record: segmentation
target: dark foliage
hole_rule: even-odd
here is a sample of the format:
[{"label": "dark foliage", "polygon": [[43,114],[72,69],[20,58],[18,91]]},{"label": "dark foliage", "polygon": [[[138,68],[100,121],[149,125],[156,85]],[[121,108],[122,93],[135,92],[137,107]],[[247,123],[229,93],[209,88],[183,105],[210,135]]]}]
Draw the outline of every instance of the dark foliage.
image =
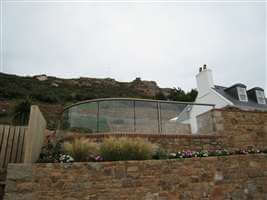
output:
[{"label": "dark foliage", "polygon": [[168,94],[168,99],[174,101],[193,102],[194,102],[197,96],[197,90],[193,89],[189,92],[187,92],[187,93],[180,88],[178,87],[179,88],[174,88],[171,90],[169,96]]},{"label": "dark foliage", "polygon": [[53,144],[53,143],[49,141],[42,149],[41,153],[40,154],[39,160],[36,162],[41,163],[50,163],[59,162],[60,157],[63,152],[60,143],[57,143]]},{"label": "dark foliage", "polygon": [[32,103],[30,98],[26,98],[26,99],[20,102],[15,106],[14,111],[13,124],[18,125],[27,125],[29,120],[30,112]]}]

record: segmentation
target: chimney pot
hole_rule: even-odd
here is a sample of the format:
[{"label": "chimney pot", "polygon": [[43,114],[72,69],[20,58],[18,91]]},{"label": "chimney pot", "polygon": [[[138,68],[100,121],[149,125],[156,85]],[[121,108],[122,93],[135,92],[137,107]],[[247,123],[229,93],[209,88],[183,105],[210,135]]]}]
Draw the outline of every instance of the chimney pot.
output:
[{"label": "chimney pot", "polygon": [[205,63],[203,66],[203,70],[206,70],[207,69],[207,65]]},{"label": "chimney pot", "polygon": [[199,72],[202,72],[202,67],[200,67],[199,70]]}]

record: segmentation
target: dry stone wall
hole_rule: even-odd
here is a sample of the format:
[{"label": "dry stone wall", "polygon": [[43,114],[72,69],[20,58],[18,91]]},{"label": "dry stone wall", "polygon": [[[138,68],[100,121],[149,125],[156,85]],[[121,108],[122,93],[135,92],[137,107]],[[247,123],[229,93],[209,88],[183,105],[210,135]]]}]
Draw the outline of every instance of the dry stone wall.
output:
[{"label": "dry stone wall", "polygon": [[267,147],[267,112],[260,112],[242,111],[220,110],[213,110],[212,113],[214,117],[214,121],[216,133],[224,137],[223,145],[227,148],[240,148],[253,147],[263,149]]},{"label": "dry stone wall", "polygon": [[[111,137],[126,137],[130,139],[133,138],[142,138],[158,146],[168,150],[170,152],[175,152],[183,150],[214,150],[219,148],[223,148],[222,142],[224,141],[223,136],[217,135],[166,135],[144,134],[130,134],[116,133],[114,134],[102,134],[88,135],[86,136],[90,141],[100,143],[106,138]],[[69,137],[66,139],[70,140],[74,137]]]},{"label": "dry stone wall", "polygon": [[60,200],[64,199],[69,200],[130,200],[199,200],[199,199],[208,200],[233,199],[238,200],[251,199],[264,200],[267,196],[267,158],[266,154],[260,154],[256,155],[247,155],[220,157],[196,158],[181,160],[161,160],[114,162],[92,163],[54,164],[9,164],[8,171],[6,192],[4,200],[13,200],[17,199],[22,200]]}]

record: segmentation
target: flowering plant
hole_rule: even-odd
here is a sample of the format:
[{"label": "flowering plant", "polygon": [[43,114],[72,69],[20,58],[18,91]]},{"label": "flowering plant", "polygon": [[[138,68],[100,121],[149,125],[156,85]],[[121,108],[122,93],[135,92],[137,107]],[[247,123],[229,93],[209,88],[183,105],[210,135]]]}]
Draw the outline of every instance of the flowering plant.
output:
[{"label": "flowering plant", "polygon": [[[257,149],[253,149],[253,148],[251,149],[239,149],[234,151],[230,151],[225,149],[213,150],[204,150],[196,151],[186,150],[180,151],[176,153],[169,153],[168,156],[169,159],[182,158],[202,157],[215,156],[223,156],[239,154],[252,154],[264,152],[264,150],[262,151]],[[267,154],[267,151],[266,152]]]},{"label": "flowering plant", "polygon": [[43,163],[55,163],[59,162],[59,159],[61,155],[63,152],[61,146],[61,144],[57,142],[58,143],[54,143],[49,140],[47,144],[44,147],[43,145],[39,158],[40,159],[36,162]]},{"label": "flowering plant", "polygon": [[74,160],[70,155],[64,154],[60,154],[59,161],[61,163],[69,163],[74,162]]}]

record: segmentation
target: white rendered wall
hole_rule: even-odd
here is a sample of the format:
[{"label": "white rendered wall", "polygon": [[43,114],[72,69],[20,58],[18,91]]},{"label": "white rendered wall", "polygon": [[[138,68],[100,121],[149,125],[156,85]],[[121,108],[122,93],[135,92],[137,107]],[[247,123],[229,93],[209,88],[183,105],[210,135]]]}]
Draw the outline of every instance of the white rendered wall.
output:
[{"label": "white rendered wall", "polygon": [[[201,96],[198,95],[196,99],[195,103],[202,103],[211,104],[215,104],[215,108],[221,108],[231,104],[231,102],[229,102],[217,93],[212,89],[210,88],[206,93],[205,95]],[[193,107],[190,114],[190,122],[191,126],[192,134],[196,134],[198,130],[197,124],[197,120],[196,118],[198,115],[208,111],[212,109],[212,107],[204,106],[193,106]]]},{"label": "white rendered wall", "polygon": [[[196,76],[197,85],[198,91],[198,95],[196,99],[195,103],[212,104],[214,104],[216,108],[220,108],[224,107],[228,105],[232,105],[232,103],[219,94],[214,90],[211,88],[214,88],[214,85],[212,71],[211,69],[205,69],[203,68]],[[190,112],[190,122],[191,126],[192,134],[196,134],[198,130],[197,123],[197,116],[212,109],[214,107],[208,106],[193,106],[192,110]]]},{"label": "white rendered wall", "polygon": [[209,92],[209,89],[214,87],[212,72],[212,70],[210,69],[203,69],[203,71],[199,72],[196,76],[198,92],[199,95],[202,96]]}]

